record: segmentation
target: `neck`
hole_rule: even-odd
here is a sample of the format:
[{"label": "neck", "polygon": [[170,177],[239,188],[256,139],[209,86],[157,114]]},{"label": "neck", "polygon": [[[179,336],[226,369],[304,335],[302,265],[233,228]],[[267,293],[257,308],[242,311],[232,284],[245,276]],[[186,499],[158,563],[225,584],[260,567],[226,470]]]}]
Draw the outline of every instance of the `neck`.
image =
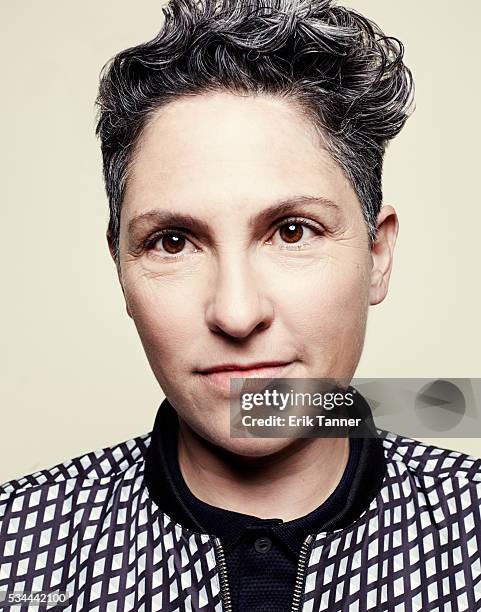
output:
[{"label": "neck", "polygon": [[267,457],[243,457],[224,450],[206,441],[179,418],[178,456],[181,473],[192,494],[205,503],[228,510],[264,518],[280,518],[287,521],[304,516],[318,507],[331,495],[342,478],[349,457],[349,438],[310,438],[293,440],[288,446]]}]

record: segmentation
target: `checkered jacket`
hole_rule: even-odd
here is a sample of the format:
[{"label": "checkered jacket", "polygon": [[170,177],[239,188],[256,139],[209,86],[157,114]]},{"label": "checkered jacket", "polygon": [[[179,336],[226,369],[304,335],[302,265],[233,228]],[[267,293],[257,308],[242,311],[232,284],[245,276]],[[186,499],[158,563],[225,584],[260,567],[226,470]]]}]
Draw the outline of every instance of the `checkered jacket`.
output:
[{"label": "checkered jacket", "polygon": [[[0,489],[0,591],[67,591],[70,595],[66,611],[142,611],[169,612],[189,610],[224,611],[231,610],[222,549],[211,535],[195,533],[170,519],[152,500],[144,481],[145,453],[152,439],[149,433],[5,484]],[[380,430],[388,469],[379,491],[365,511],[346,528],[314,534],[304,543],[291,610],[314,611],[470,611],[481,610],[481,459],[432,446]],[[28,610],[14,605],[9,610]]]}]

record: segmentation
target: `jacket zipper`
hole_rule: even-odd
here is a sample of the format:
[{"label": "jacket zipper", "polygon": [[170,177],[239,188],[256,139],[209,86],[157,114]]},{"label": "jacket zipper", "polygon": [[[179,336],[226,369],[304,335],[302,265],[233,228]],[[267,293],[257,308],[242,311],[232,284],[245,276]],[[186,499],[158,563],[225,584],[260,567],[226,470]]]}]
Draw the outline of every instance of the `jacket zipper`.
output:
[{"label": "jacket zipper", "polygon": [[215,537],[213,540],[217,556],[218,570],[220,581],[220,591],[223,608],[223,612],[232,612],[232,605],[228,582],[227,568],[224,551],[219,538]]},{"label": "jacket zipper", "polygon": [[315,535],[309,535],[303,542],[299,555],[299,560],[294,589],[291,612],[299,612],[301,600],[304,589],[306,564],[308,560],[308,553],[311,545],[315,538]]},{"label": "jacket zipper", "polygon": [[[301,599],[305,580],[305,571],[308,558],[308,553],[311,545],[316,536],[310,534],[303,542],[299,555],[299,559],[296,576],[293,595],[291,612],[299,612]],[[217,557],[218,569],[220,584],[220,593],[224,612],[232,612],[232,605],[228,582],[227,568],[224,551],[219,538],[215,537],[213,540]]]}]

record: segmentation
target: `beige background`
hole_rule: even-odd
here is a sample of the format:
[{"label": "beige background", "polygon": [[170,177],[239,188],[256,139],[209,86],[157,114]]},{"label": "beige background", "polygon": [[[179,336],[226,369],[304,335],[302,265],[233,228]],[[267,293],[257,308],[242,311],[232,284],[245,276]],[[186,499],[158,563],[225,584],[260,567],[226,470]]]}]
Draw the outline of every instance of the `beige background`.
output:
[{"label": "beige background", "polygon": [[[152,37],[160,27],[161,3],[157,0],[82,0],[27,0],[2,4],[2,131],[1,166],[3,171],[1,212],[2,264],[0,399],[2,414],[2,442],[0,446],[0,483],[151,430],[157,407],[163,396],[149,368],[133,324],[127,315],[104,237],[108,205],[103,190],[99,147],[94,136],[94,102],[100,68],[116,51]],[[351,0],[349,5],[377,21],[387,33],[398,36],[406,45],[406,61],[414,72],[417,88],[417,110],[386,155],[384,187],[385,201],[397,207],[401,227],[390,293],[385,303],[371,309],[365,350],[357,375],[369,377],[480,377],[480,238],[481,219],[479,191],[479,27],[481,11],[480,0],[464,0],[455,11],[447,0],[388,2],[384,0]],[[480,439],[439,440],[434,443],[481,455]]]}]

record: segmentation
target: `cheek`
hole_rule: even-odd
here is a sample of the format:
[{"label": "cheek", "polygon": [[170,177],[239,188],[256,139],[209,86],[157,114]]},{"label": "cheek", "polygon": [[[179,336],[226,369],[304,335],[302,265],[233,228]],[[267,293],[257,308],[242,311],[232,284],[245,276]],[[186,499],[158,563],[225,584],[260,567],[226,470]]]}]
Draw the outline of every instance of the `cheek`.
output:
[{"label": "cheek", "polygon": [[139,279],[126,282],[124,286],[125,296],[136,327],[150,362],[169,363],[173,360],[179,360],[192,343],[195,319],[192,315],[194,306],[191,297],[183,296],[170,282]]},{"label": "cheek", "polygon": [[368,308],[369,286],[366,266],[359,263],[333,261],[316,270],[315,274],[299,275],[289,291],[285,292],[282,299],[284,306],[284,315],[303,337],[315,339],[316,345],[332,348],[338,344],[340,349],[345,342],[352,342],[355,337],[363,337]]}]

